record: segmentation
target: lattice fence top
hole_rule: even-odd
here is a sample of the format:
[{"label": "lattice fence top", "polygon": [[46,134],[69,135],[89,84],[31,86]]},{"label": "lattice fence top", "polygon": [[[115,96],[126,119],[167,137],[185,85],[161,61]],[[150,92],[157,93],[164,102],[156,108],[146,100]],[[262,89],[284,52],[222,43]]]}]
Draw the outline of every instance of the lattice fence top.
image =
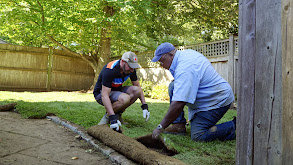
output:
[{"label": "lattice fence top", "polygon": [[[223,56],[225,56],[229,54],[229,39],[224,39],[226,40],[214,41],[216,42],[211,42],[200,44],[186,46],[182,46],[178,48],[179,50],[192,49],[197,51],[208,57]],[[238,54],[238,38],[235,38],[234,41],[234,46],[235,54]]]}]

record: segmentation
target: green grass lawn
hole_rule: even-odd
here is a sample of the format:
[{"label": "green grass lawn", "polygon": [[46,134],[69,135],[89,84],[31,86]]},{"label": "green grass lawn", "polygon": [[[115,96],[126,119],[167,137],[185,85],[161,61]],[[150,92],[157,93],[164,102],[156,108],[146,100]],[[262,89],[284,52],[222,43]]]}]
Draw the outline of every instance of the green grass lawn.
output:
[{"label": "green grass lawn", "polygon": [[[16,92],[0,91],[0,105],[15,102],[17,103],[16,110],[25,118],[44,118],[49,113],[53,113],[59,117],[75,123],[85,128],[87,128],[97,124],[105,113],[105,109],[95,101],[92,94],[73,92],[40,92],[36,93],[28,92]],[[195,142],[190,139],[190,125],[187,128],[188,136],[181,136],[162,134],[163,138],[165,139],[168,146],[177,150],[180,153],[174,156],[174,157],[188,164],[211,165],[226,165],[235,164],[235,160],[236,140],[223,142],[219,141],[207,142],[209,143],[201,142]],[[124,135],[131,137],[137,137],[150,134],[154,128],[158,125],[167,111],[169,106],[169,102],[151,99],[146,98],[151,114],[150,120],[146,123],[142,115],[141,105],[139,101],[130,106],[123,114],[123,120],[130,124],[123,126]],[[225,115],[223,119],[221,119],[219,123],[231,120],[236,116],[236,110],[229,110]],[[185,113],[187,116],[187,107]]]}]

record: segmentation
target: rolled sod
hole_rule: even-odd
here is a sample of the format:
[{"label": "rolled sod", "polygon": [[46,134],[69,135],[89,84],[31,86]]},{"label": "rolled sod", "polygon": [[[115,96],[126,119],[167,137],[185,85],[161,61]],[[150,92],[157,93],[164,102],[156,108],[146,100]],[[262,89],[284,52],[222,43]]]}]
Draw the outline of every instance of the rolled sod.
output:
[{"label": "rolled sod", "polygon": [[87,129],[88,134],[99,140],[108,146],[119,152],[129,159],[133,160],[135,162],[140,164],[151,165],[157,164],[158,165],[184,165],[186,164],[179,160],[169,156],[161,154],[148,148],[141,143],[134,139],[117,132],[113,131],[108,125],[96,125],[91,127]]}]

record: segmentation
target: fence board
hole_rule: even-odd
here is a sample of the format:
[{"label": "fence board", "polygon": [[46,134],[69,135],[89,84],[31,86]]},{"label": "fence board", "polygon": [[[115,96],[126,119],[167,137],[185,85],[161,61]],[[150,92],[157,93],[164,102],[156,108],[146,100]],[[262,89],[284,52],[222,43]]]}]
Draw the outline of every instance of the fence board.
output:
[{"label": "fence board", "polygon": [[255,41],[255,35],[256,31],[255,26],[256,19],[255,15],[256,13],[255,8],[256,0],[239,0],[239,40],[238,38],[239,45],[239,63],[238,67],[239,71],[239,76],[238,83],[239,87],[237,92],[238,102],[237,120],[236,139],[236,165],[244,164],[248,165],[253,164],[253,136],[254,104],[255,106],[254,100],[255,98],[254,93],[255,63],[255,52],[256,48]]},{"label": "fence board", "polygon": [[281,13],[281,0],[267,0],[265,1],[256,1],[256,42],[256,59],[255,72],[256,76],[255,81],[255,106],[254,129],[254,164],[281,164],[280,154],[281,148],[281,134],[282,129],[278,123],[281,123],[282,108],[281,104],[282,100],[281,92],[282,88],[281,84],[282,80],[281,71],[281,22],[281,14],[275,14],[277,13]]},{"label": "fence board", "polygon": [[282,88],[283,96],[283,108],[282,113],[283,111],[282,124],[282,142],[283,148],[281,152],[283,156],[282,157],[282,165],[288,164],[292,164],[293,160],[292,152],[293,148],[293,122],[292,118],[293,100],[292,94],[293,88],[293,72],[292,74],[293,68],[293,51],[292,47],[293,43],[293,4],[293,0],[283,0],[282,3],[282,51],[283,79],[283,90]]}]

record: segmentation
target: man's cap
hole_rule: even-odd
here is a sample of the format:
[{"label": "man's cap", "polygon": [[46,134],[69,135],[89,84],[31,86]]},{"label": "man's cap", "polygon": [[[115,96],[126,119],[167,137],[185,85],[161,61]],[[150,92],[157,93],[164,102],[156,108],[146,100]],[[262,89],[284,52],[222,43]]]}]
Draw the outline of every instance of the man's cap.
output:
[{"label": "man's cap", "polygon": [[126,52],[123,54],[121,59],[127,62],[130,67],[133,68],[140,68],[140,65],[138,63],[138,59],[137,57],[133,52],[129,51],[130,52]]},{"label": "man's cap", "polygon": [[153,59],[150,61],[155,62],[156,62],[160,59],[163,54],[170,52],[176,48],[170,43],[166,42],[164,43],[163,43],[157,47],[156,51],[155,51]]}]

